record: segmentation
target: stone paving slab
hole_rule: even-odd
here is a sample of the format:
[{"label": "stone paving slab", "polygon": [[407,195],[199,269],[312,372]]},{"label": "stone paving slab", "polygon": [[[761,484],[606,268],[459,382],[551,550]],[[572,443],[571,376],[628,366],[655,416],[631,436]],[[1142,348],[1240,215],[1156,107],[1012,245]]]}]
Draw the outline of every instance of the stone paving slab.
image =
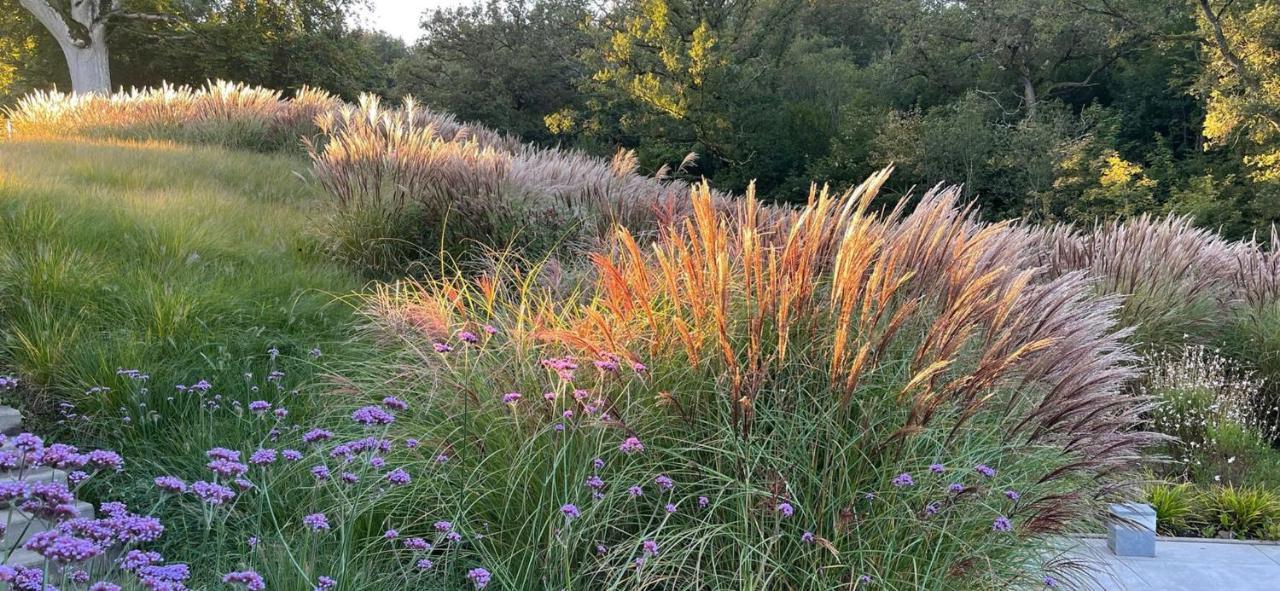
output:
[{"label": "stone paving slab", "polygon": [[1158,538],[1156,544],[1156,557],[1117,557],[1108,550],[1105,538],[1084,538],[1073,540],[1075,546],[1069,553],[1093,563],[1093,589],[1100,591],[1280,591],[1280,545],[1273,545],[1220,541]]}]

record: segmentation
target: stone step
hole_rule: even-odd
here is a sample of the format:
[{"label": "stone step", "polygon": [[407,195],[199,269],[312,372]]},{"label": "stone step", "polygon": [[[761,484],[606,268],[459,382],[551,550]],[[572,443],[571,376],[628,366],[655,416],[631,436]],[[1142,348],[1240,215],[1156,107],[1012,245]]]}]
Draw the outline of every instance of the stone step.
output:
[{"label": "stone step", "polygon": [[42,467],[27,468],[21,471],[0,472],[0,484],[18,481],[38,482],[39,481],[50,481],[66,483],[67,479],[67,474],[65,471],[53,468],[40,466]]},{"label": "stone step", "polygon": [[[13,509],[4,510],[0,509],[0,524],[8,524],[2,537],[0,537],[0,555],[7,552],[11,549],[24,543],[36,534],[53,528],[57,522],[44,519],[33,519],[29,516]],[[94,508],[92,504],[85,502],[76,502],[76,517],[92,517],[94,513]]]},{"label": "stone step", "polygon": [[15,435],[21,432],[23,418],[21,412],[14,408],[6,406],[0,406],[0,433],[7,435]]},{"label": "stone step", "polygon": [[[3,563],[8,566],[19,566],[29,568],[42,568],[45,560],[43,556],[33,551],[22,549],[18,549],[13,551]],[[0,552],[0,558],[3,558],[7,552]]]}]

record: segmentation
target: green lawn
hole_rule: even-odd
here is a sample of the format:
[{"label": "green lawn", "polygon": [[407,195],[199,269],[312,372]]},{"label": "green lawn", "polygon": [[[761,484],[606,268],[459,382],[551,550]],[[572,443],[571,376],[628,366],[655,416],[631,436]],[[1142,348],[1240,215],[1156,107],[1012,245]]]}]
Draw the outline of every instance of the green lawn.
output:
[{"label": "green lawn", "polygon": [[341,339],[350,311],[335,299],[360,287],[361,280],[315,253],[307,237],[317,193],[295,173],[305,171],[305,161],[284,156],[239,153],[210,148],[61,141],[0,142],[0,363],[0,371],[16,372],[37,388],[25,390],[23,403],[39,410],[40,390],[75,395],[86,388],[113,384],[118,367],[148,370],[156,384],[185,383],[231,370],[227,365],[275,346],[288,354]]}]

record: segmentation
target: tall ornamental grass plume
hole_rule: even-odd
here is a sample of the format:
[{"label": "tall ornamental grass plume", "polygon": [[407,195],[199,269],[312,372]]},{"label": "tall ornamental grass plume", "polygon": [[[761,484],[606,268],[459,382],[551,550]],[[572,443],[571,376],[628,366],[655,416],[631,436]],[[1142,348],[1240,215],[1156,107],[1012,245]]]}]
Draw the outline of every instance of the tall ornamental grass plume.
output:
[{"label": "tall ornamental grass plume", "polygon": [[404,401],[406,407],[376,429],[391,441],[413,438],[419,458],[402,462],[414,479],[379,502],[400,537],[438,542],[443,531],[459,534],[441,550],[387,545],[398,561],[431,560],[441,583],[481,580],[503,589],[934,589],[1036,587],[1048,580],[1069,587],[1081,571],[1054,551],[1055,536],[1089,527],[1101,502],[1124,493],[1141,448],[1161,438],[1141,428],[1148,401],[1123,385],[1134,376],[1133,355],[1115,321],[1119,298],[1093,295],[1091,281],[1079,271],[1051,278],[1027,266],[1034,236],[1006,225],[980,224],[951,188],[930,190],[913,212],[872,213],[869,208],[887,170],[842,197],[814,190],[807,206],[789,213],[767,210],[750,194],[733,208],[722,208],[705,184],[692,190],[691,215],[651,238],[620,227],[609,245],[592,255],[593,277],[567,287],[537,265],[509,263],[477,278],[456,277],[389,285],[370,298],[366,310],[373,335],[398,344],[396,356],[343,380],[332,405],[356,414],[380,400]]},{"label": "tall ornamental grass plume", "polygon": [[1085,270],[1098,278],[1097,290],[1103,293],[1124,295],[1120,318],[1123,324],[1135,327],[1135,341],[1148,349],[1177,347],[1189,339],[1202,343],[1212,342],[1221,336],[1222,318],[1236,311],[1244,284],[1255,282],[1255,275],[1241,273],[1242,261],[1250,261],[1256,245],[1226,242],[1214,232],[1194,227],[1189,218],[1169,216],[1159,219],[1145,215],[1125,221],[1113,221],[1084,232],[1070,226],[1060,226],[1037,232],[1044,238],[1040,262],[1051,276]]},{"label": "tall ornamental grass plume", "polygon": [[334,216],[327,229],[332,239],[332,250],[341,258],[382,271],[379,265],[398,256],[411,259],[422,252],[446,251],[456,256],[474,249],[517,248],[528,258],[599,246],[617,224],[641,234],[653,232],[663,223],[687,214],[688,184],[668,179],[665,169],[654,176],[639,175],[635,155],[624,151],[607,161],[576,151],[535,147],[482,127],[460,124],[453,116],[425,109],[409,98],[398,108],[385,107],[376,97],[363,96],[357,105],[348,105],[316,119],[322,134],[307,144],[315,176],[332,198]]},{"label": "tall ornamental grass plume", "polygon": [[71,94],[54,91],[38,91],[22,99],[4,114],[16,136],[102,137],[132,139],[155,139],[267,151],[300,148],[301,137],[317,133],[314,121],[318,115],[336,109],[341,100],[321,90],[304,88],[286,100],[279,91],[227,81],[210,81],[201,87],[163,85],[153,88],[133,89],[112,94]]}]

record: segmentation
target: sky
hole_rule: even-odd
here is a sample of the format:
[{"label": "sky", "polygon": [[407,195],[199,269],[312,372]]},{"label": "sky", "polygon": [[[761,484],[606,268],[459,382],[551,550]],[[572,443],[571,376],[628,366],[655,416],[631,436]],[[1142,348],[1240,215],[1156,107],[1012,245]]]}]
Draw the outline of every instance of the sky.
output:
[{"label": "sky", "polygon": [[467,4],[474,0],[369,0],[371,11],[369,18],[369,24],[411,44],[418,38],[422,13],[427,10],[442,7],[452,7]]}]

